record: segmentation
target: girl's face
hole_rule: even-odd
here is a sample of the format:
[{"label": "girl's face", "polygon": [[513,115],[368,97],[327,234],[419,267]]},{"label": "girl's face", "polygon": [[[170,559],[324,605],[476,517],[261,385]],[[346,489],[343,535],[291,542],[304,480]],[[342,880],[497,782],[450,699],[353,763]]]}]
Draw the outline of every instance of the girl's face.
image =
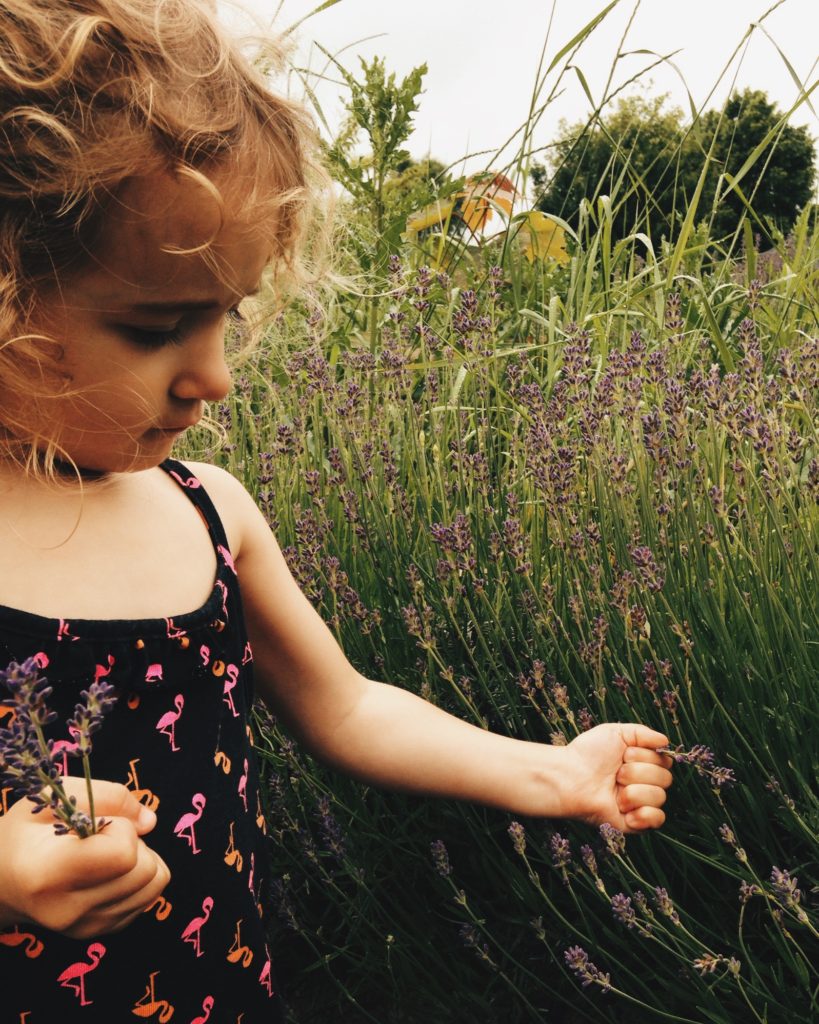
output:
[{"label": "girl's face", "polygon": [[[160,175],[131,180],[113,203],[91,258],[83,260],[83,269],[42,290],[32,327],[59,342],[63,349],[62,367],[70,380],[68,394],[54,400],[51,422],[40,426],[81,469],[109,473],[151,468],[165,459],[178,436],[202,417],[205,403],[222,399],[231,387],[224,354],[225,317],[243,297],[258,290],[260,276],[269,258],[271,242],[248,224],[231,219],[229,207],[220,221],[214,202],[197,186]],[[180,254],[174,251],[194,248],[214,238],[204,253]]]}]

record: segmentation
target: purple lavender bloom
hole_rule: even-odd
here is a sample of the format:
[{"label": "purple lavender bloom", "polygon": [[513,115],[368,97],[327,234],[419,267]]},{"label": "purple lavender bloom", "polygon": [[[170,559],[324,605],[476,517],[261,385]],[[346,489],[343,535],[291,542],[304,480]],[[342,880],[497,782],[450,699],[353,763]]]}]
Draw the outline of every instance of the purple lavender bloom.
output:
[{"label": "purple lavender bloom", "polygon": [[631,902],[631,898],[622,893],[617,893],[611,899],[611,907],[614,917],[629,929],[635,928],[637,921],[635,913]]},{"label": "purple lavender bloom", "polygon": [[525,854],[526,844],[526,840],[524,827],[518,821],[513,821],[509,826],[507,831],[512,841],[515,851],[522,856]]},{"label": "purple lavender bloom", "polygon": [[452,871],[447,850],[442,840],[433,840],[430,845],[434,868],[439,875],[445,878],[450,875]]},{"label": "purple lavender bloom", "polygon": [[589,960],[587,952],[581,947],[575,945],[564,951],[564,958],[566,963],[579,979],[583,987],[587,987],[592,984],[600,985],[604,993],[610,990],[610,975],[602,972],[593,964]]},{"label": "purple lavender bloom", "polygon": [[774,865],[771,874],[771,882],[773,890],[779,900],[786,906],[795,913],[799,920],[805,923],[808,917],[800,906],[801,892],[797,886],[798,878],[790,876],[788,870],[781,870]]},{"label": "purple lavender bloom", "polygon": [[345,839],[341,829],[330,809],[330,798],[322,795],[318,802],[318,819],[321,836],[326,848],[336,860],[342,860],[345,853]]},{"label": "purple lavender bloom", "polygon": [[571,864],[571,849],[569,841],[561,836],[559,833],[555,833],[551,836],[550,843],[553,863],[556,869],[564,869]]},{"label": "purple lavender bloom", "polygon": [[[46,740],[43,728],[57,717],[46,705],[46,699],[52,691],[46,680],[39,675],[40,667],[35,658],[29,658],[21,664],[13,662],[0,672],[0,681],[10,693],[15,716],[11,726],[0,730],[0,779],[20,798],[27,798],[34,803],[33,813],[49,808],[54,816],[56,833],[62,834],[72,831],[83,838],[98,831],[108,823],[103,819],[95,820],[90,782],[88,791],[91,816],[77,810],[76,799],[65,792],[59,768],[53,757],[53,742]],[[86,701],[77,704],[73,718],[68,721],[69,732],[77,743],[85,768],[86,779],[90,780],[88,757],[91,747],[91,735],[100,727],[103,717],[115,704],[114,688],[103,681],[95,681],[82,695]]]},{"label": "purple lavender bloom", "polygon": [[655,904],[660,912],[671,920],[676,925],[680,925],[680,919],[665,888],[657,887],[654,891],[654,898]]},{"label": "purple lavender bloom", "polygon": [[625,838],[624,833],[608,823],[603,823],[599,828],[600,834],[603,841],[609,852],[615,855],[619,855],[625,852]]},{"label": "purple lavender bloom", "polygon": [[91,752],[91,737],[101,726],[104,718],[116,703],[117,698],[114,687],[103,680],[96,680],[85,690],[81,691],[81,696],[86,699],[75,706],[74,716],[67,723],[68,731],[78,745],[78,754],[85,755]]}]

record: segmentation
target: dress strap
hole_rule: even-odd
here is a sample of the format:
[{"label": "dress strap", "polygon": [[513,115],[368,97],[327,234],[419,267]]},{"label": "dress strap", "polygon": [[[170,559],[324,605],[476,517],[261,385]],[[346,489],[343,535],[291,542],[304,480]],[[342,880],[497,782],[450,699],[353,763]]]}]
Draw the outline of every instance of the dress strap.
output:
[{"label": "dress strap", "polygon": [[177,460],[167,459],[159,466],[176,482],[199,512],[208,530],[217,553],[230,565],[230,552],[226,532],[221,519],[211,499],[200,480],[184,465]]}]

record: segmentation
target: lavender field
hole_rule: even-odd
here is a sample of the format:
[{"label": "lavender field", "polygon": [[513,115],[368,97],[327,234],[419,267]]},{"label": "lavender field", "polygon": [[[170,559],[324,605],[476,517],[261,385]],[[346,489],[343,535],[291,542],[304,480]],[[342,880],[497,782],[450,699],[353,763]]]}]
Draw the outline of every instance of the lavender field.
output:
[{"label": "lavender field", "polygon": [[599,722],[638,719],[668,734],[677,764],[665,828],[640,838],[549,820],[516,821],[494,810],[373,791],[317,765],[260,709],[257,740],[269,771],[268,816],[275,867],[276,955],[290,987],[293,1021],[391,1024],[664,1020],[716,1024],[805,1024],[819,1018],[819,785],[819,437],[819,222],[808,205],[785,233],[754,216],[753,195],[730,236],[716,232],[718,194],[706,204],[702,191],[682,198],[674,232],[651,238],[640,224],[625,239],[613,231],[619,194],[584,198],[577,220],[559,217],[567,258],[530,258],[514,241],[516,218],[492,245],[441,230],[418,239],[387,228],[396,200],[387,193],[358,220],[341,202],[343,285],[322,302],[297,301],[264,328],[263,338],[237,371],[235,392],[218,411],[223,444],[200,432],[185,454],[218,462],[242,478],[263,509],[297,579],[361,672],[413,690],[471,722],[513,736],[559,745]]}]

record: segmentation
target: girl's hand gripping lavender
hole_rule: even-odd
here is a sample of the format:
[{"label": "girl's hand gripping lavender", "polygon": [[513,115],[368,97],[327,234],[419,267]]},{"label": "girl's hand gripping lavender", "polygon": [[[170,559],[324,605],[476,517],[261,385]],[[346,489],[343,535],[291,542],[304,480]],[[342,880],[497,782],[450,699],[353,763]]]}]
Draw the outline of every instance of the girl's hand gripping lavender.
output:
[{"label": "girl's hand gripping lavender", "polygon": [[563,814],[595,825],[608,824],[625,833],[641,831],[661,826],[666,816],[661,809],[666,799],[666,791],[672,781],[671,771],[672,759],[668,754],[657,752],[669,742],[665,736],[642,725],[630,723],[611,723],[598,726],[582,733],[564,748],[572,763],[567,773],[568,805]]},{"label": "girl's hand gripping lavender", "polygon": [[[62,776],[53,756],[53,741],[45,739],[44,729],[56,716],[45,704],[51,690],[33,658],[20,665],[13,663],[0,672],[0,682],[10,697],[5,703],[14,716],[10,726],[0,730],[0,779],[18,800],[0,818],[0,927],[33,922],[79,939],[122,929],[151,904],[170,880],[166,864],[139,838],[153,828],[157,818],[122,785],[90,778],[91,737],[115,702],[114,688],[99,680],[91,684],[66,725],[83,761],[84,779]],[[97,819],[99,812],[111,817]]]},{"label": "girl's hand gripping lavender", "polygon": [[[71,832],[66,835],[57,834],[54,825],[59,823],[50,807],[35,815],[30,799],[20,799],[0,819],[0,929],[16,924],[34,923],[79,939],[121,930],[153,903],[171,878],[166,864],[141,838],[155,826],[156,816],[139,802],[122,784],[91,779],[95,811],[109,818],[105,829],[84,839]],[[90,811],[86,779],[66,777],[62,781],[66,794],[86,816]]]}]

